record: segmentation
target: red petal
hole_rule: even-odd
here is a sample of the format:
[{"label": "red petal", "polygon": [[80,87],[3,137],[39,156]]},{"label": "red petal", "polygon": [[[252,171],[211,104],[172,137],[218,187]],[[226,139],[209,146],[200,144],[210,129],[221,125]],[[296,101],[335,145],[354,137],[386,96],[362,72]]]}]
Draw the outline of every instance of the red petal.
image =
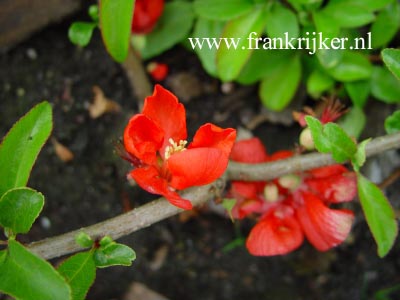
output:
[{"label": "red petal", "polygon": [[180,103],[174,94],[165,89],[160,85],[157,84],[154,89],[153,95],[146,98],[142,114],[143,113],[145,115],[161,128],[162,128],[165,134],[165,137],[160,153],[164,158],[165,148],[169,143],[169,139],[172,138],[175,142],[179,143],[180,140],[184,140],[187,138],[186,123],[186,118],[184,106]]},{"label": "red petal", "polygon": [[319,178],[315,179],[311,178],[305,180],[305,183],[313,193],[321,197],[325,202],[336,203],[347,202],[353,200],[357,193],[357,188],[356,177],[354,173],[350,172],[349,173],[341,174],[334,175],[326,178]]},{"label": "red petal", "polygon": [[263,201],[258,199],[245,199],[241,198],[243,199],[238,200],[234,207],[233,206],[232,213],[233,217],[237,219],[242,219],[250,214],[255,213],[261,214],[263,206]]},{"label": "red petal", "polygon": [[173,154],[167,161],[169,170],[172,175],[170,185],[176,189],[180,190],[192,186],[204,185],[212,182],[221,176],[225,170],[228,164],[228,158],[223,151],[215,148],[195,148]]},{"label": "red petal", "polygon": [[260,139],[256,138],[250,138],[252,139],[243,140],[236,142],[233,147],[230,158],[234,161],[246,163],[256,163],[265,162],[267,159],[267,155],[266,150]]},{"label": "red petal", "polygon": [[142,34],[149,33],[154,27],[157,21],[162,14],[164,5],[164,0],[136,0],[135,5],[134,14],[132,24],[132,32],[135,33]]},{"label": "red petal", "polygon": [[244,198],[258,198],[258,192],[261,191],[265,183],[255,182],[254,182],[233,181],[230,190],[233,195],[239,195]]},{"label": "red petal", "polygon": [[268,161],[273,161],[285,159],[290,157],[293,156],[293,152],[288,150],[281,150],[276,152],[269,157]]},{"label": "red petal", "polygon": [[335,165],[327,166],[314,169],[308,171],[307,173],[311,174],[313,178],[324,178],[329,177],[333,175],[342,174],[348,172],[347,167],[346,169],[343,165],[339,165],[337,164]]},{"label": "red petal", "polygon": [[336,209],[331,209],[324,204],[320,199],[311,193],[304,192],[303,194],[304,205],[300,207],[295,211],[298,219],[301,224],[305,234],[310,243],[314,245],[315,248],[321,251],[325,251],[342,243],[347,237],[351,229],[354,216],[351,211],[343,209],[338,210]]},{"label": "red petal", "polygon": [[124,136],[123,140],[125,148],[128,152],[138,158],[142,161],[147,164],[154,164],[156,161],[156,153],[160,148],[163,142],[164,138],[164,133],[152,120],[148,119],[145,115],[141,114],[137,114],[131,118],[124,132]]},{"label": "red petal", "polygon": [[231,128],[223,129],[210,123],[206,123],[197,130],[192,142],[188,147],[188,149],[197,148],[216,148],[221,151],[228,157],[231,152],[234,143],[236,138],[236,130]]},{"label": "red petal", "polygon": [[304,237],[301,228],[299,224],[291,212],[292,210],[285,206],[279,206],[279,207],[268,213],[251,231],[247,239],[246,246],[250,253],[257,256],[263,256],[284,255],[298,248],[302,244]]},{"label": "red petal", "polygon": [[153,194],[158,194],[164,196],[172,204],[180,208],[187,209],[191,209],[192,205],[190,201],[186,199],[181,198],[179,194],[170,190],[168,186],[168,182],[160,176],[159,171],[155,167],[151,166],[146,167],[133,169],[130,174],[140,187],[149,192]]}]

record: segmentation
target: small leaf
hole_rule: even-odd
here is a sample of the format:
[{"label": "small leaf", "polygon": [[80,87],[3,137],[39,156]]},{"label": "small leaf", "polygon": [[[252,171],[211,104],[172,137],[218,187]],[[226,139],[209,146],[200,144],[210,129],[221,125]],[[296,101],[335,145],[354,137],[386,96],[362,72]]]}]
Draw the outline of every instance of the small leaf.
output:
[{"label": "small leaf", "polygon": [[344,85],[346,91],[350,98],[355,107],[363,108],[365,105],[368,99],[370,93],[371,87],[370,80],[361,80],[357,81],[345,82]]},{"label": "small leaf", "polygon": [[400,131],[400,110],[397,110],[390,116],[385,119],[385,123],[384,124],[386,132],[389,134],[395,133]]},{"label": "small leaf", "polygon": [[127,57],[131,32],[131,27],[133,16],[135,0],[100,0],[99,15],[100,25],[103,41],[109,54],[118,62],[123,62]]},{"label": "small leaf", "polygon": [[320,10],[312,13],[313,20],[317,31],[324,34],[322,35],[327,38],[332,38],[337,37],[340,31],[339,25],[335,21],[331,14],[327,13],[324,12],[324,10]]},{"label": "small leaf", "polygon": [[268,108],[275,111],[279,111],[285,108],[290,102],[294,96],[300,83],[301,79],[301,72],[302,68],[300,59],[298,55],[296,55],[287,61],[286,67],[282,67],[272,74],[264,78],[261,83],[259,90],[260,97],[264,106]]},{"label": "small leaf", "polygon": [[366,157],[365,148],[369,141],[370,143],[371,138],[367,139],[358,144],[357,149],[357,151],[352,160],[352,164],[355,171],[359,173],[360,169],[364,164],[366,160]]},{"label": "small leaf", "polygon": [[400,49],[384,49],[382,52],[382,57],[385,64],[390,71],[400,80]]},{"label": "small leaf", "polygon": [[371,64],[366,56],[360,53],[345,51],[341,60],[335,67],[326,70],[334,78],[339,81],[346,82],[359,80],[366,79],[370,77],[372,73],[372,68]]},{"label": "small leaf", "polygon": [[[388,5],[388,4],[393,2],[393,0],[351,0],[352,3],[363,6],[371,11],[374,11],[379,10],[383,8]],[[343,1],[349,1],[347,0],[340,0]]]},{"label": "small leaf", "polygon": [[98,23],[99,19],[99,9],[98,5],[90,5],[88,11],[88,13],[92,20],[96,23]]},{"label": "small leaf", "polygon": [[342,117],[338,123],[344,130],[349,136],[354,137],[357,139],[361,134],[365,126],[366,122],[366,118],[365,114],[362,109],[356,106],[354,106],[351,110]]},{"label": "small leaf", "polygon": [[95,263],[98,268],[102,268],[110,266],[117,265],[130,266],[133,260],[135,260],[136,256],[135,252],[129,247],[125,245],[113,242],[106,245],[96,249],[94,256]]},{"label": "small leaf", "polygon": [[397,0],[390,5],[381,11],[379,13],[376,20],[372,25],[370,30],[372,38],[372,48],[376,49],[377,48],[387,45],[393,38],[398,30],[400,25],[400,5]]},{"label": "small leaf", "polygon": [[222,205],[227,211],[229,216],[233,223],[233,221],[234,221],[232,213],[232,210],[235,205],[237,201],[236,199],[230,199],[226,198],[222,200]]},{"label": "small leaf", "polygon": [[96,28],[96,24],[92,22],[74,22],[70,27],[68,31],[68,36],[71,42],[82,47],[84,47],[88,45],[91,39],[93,32],[94,28]]},{"label": "small leaf", "polygon": [[310,128],[315,147],[319,152],[324,153],[328,153],[331,151],[331,147],[329,139],[325,136],[324,132],[324,128],[320,121],[317,119],[311,116],[306,116],[305,119],[308,126]]},{"label": "small leaf", "polygon": [[354,142],[340,126],[335,123],[327,123],[324,127],[324,132],[326,136],[330,143],[331,152],[334,159],[336,161],[339,163],[342,163],[352,158],[355,153],[356,153],[357,149],[356,143]]},{"label": "small leaf", "polygon": [[378,254],[380,257],[384,257],[392,247],[398,232],[397,223],[393,209],[381,190],[374,184],[367,179],[363,175],[359,174],[357,176],[357,184],[361,205],[365,215],[367,222],[378,247]]},{"label": "small leaf", "polygon": [[[266,32],[270,38],[280,38],[284,39],[287,34],[289,41],[292,37],[296,39],[299,35],[299,26],[298,21],[296,15],[290,10],[278,2],[275,2],[267,13],[266,18]],[[286,47],[286,45],[282,45],[282,47]]]},{"label": "small leaf", "polygon": [[331,0],[328,4],[323,10],[324,13],[331,16],[335,21],[341,28],[350,28],[359,27],[367,24],[372,22],[375,18],[374,14],[364,5],[359,3],[353,3],[352,1],[348,1],[338,0],[340,1]]},{"label": "small leaf", "polygon": [[99,243],[100,245],[105,247],[106,246],[110,245],[110,244],[114,243],[113,239],[109,236],[104,236],[100,241]]},{"label": "small leaf", "polygon": [[84,232],[80,232],[80,233],[76,235],[75,240],[77,244],[84,248],[86,248],[91,247],[94,243],[94,242],[90,236]]},{"label": "small leaf", "polygon": [[383,67],[378,66],[374,66],[372,75],[371,80],[371,92],[373,96],[382,101],[386,103],[396,103],[400,102],[400,82],[395,78],[393,74]]},{"label": "small leaf", "polygon": [[95,279],[96,273],[96,268],[93,256],[93,252],[89,251],[76,254],[70,257],[66,260],[59,266],[58,271],[66,280],[66,282],[70,285],[72,293],[72,300],[84,300],[89,289],[93,283]]},{"label": "small leaf", "polygon": [[44,205],[44,197],[41,193],[29,188],[17,188],[7,191],[0,199],[0,225],[11,230],[14,234],[23,233],[28,233],[33,223],[39,215]]},{"label": "small leaf", "polygon": [[154,30],[149,34],[145,36],[144,48],[140,50],[143,59],[148,59],[157,55],[169,49],[186,38],[192,28],[194,18],[194,14],[192,4],[184,1],[173,1],[165,4],[163,13],[158,21]]},{"label": "small leaf", "polygon": [[319,98],[323,92],[329,90],[334,87],[335,82],[332,77],[331,77],[327,74],[319,69],[315,69],[310,75],[307,80],[307,92],[314,98]]},{"label": "small leaf", "polygon": [[247,14],[228,22],[223,30],[222,37],[225,38],[224,43],[221,43],[220,47],[217,51],[217,68],[219,77],[223,81],[230,81],[236,78],[248,60],[256,44],[250,45],[248,44],[252,41],[247,39],[250,34],[254,33],[254,38],[259,37],[265,25],[264,6],[261,6]]},{"label": "small leaf", "polygon": [[206,19],[222,21],[227,21],[245,14],[249,12],[254,7],[254,3],[250,0],[232,0],[228,1],[224,0],[196,0],[193,4],[196,15]]},{"label": "small leaf", "polygon": [[62,276],[54,270],[54,268],[47,262],[31,253],[15,240],[9,240],[9,246],[6,257],[0,265],[0,291],[21,300],[62,300],[71,299],[71,292],[69,287]]},{"label": "small leaf", "polygon": [[41,149],[48,138],[52,129],[52,110],[49,102],[42,102],[33,108],[15,124],[6,136],[0,146],[0,197],[8,190],[17,187],[22,187],[26,185],[33,165]]}]

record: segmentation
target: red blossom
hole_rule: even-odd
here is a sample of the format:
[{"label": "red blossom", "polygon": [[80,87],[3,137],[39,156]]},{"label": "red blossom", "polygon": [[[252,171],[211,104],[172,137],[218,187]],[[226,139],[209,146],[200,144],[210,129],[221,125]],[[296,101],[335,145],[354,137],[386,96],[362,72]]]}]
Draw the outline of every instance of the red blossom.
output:
[{"label": "red blossom", "polygon": [[158,20],[162,14],[164,6],[164,0],[136,0],[135,4],[134,13],[131,29],[132,33],[139,34],[147,34],[153,30]]},{"label": "red blossom", "polygon": [[192,205],[189,200],[181,198],[177,191],[190,187],[208,184],[220,177],[227,167],[229,156],[236,137],[236,131],[230,128],[224,129],[209,123],[200,127],[194,137],[192,142],[187,146],[186,116],[184,107],[173,94],[159,85],[156,85],[152,96],[146,98],[142,113],[132,116],[124,132],[124,145],[131,162],[136,168],[129,174],[142,188],[151,193],[163,195],[174,205],[184,209],[191,209]]},{"label": "red blossom", "polygon": [[149,73],[153,80],[158,81],[162,81],[167,77],[169,70],[168,65],[163,63],[151,62],[147,65],[146,71]]},{"label": "red blossom", "polygon": [[[344,209],[333,209],[329,207],[330,204],[350,201],[356,196],[356,181],[354,173],[350,172],[342,165],[333,165],[303,172],[298,174],[286,175],[270,182],[245,182],[237,181],[233,182],[230,192],[230,196],[234,197],[238,200],[232,212],[233,216],[240,219],[251,214],[260,215],[259,221],[251,231],[247,240],[246,245],[251,254],[263,256],[281,255],[286,254],[298,248],[303,243],[304,235],[314,247],[321,251],[325,251],[342,243],[349,234],[354,216],[351,211]],[[277,160],[287,158],[294,154],[289,151],[280,151],[268,157],[265,149],[257,138],[236,142],[230,155],[232,159],[239,162],[253,163]]]}]

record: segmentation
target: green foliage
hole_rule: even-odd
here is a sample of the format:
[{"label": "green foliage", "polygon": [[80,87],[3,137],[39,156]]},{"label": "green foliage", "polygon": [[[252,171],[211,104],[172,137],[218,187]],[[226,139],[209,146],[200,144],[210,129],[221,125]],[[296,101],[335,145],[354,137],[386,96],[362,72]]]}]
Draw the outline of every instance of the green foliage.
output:
[{"label": "green foliage", "polygon": [[194,0],[194,6],[195,12],[199,17],[211,20],[224,21],[230,20],[234,18],[238,17],[247,13],[252,9],[254,5],[251,0],[232,0],[228,1],[224,0]]},{"label": "green foliage", "polygon": [[76,243],[82,247],[85,248],[92,247],[94,243],[94,242],[89,235],[84,232],[80,232],[75,238]]},{"label": "green foliage", "polygon": [[349,136],[357,138],[360,136],[365,126],[366,122],[367,122],[366,117],[362,109],[356,106],[355,106],[347,113],[342,117],[338,123],[344,130]]},{"label": "green foliage", "polygon": [[358,144],[357,151],[355,154],[352,159],[352,163],[353,167],[356,172],[359,172],[361,167],[363,166],[366,160],[366,155],[365,148],[371,139],[367,139]]},{"label": "green foliage", "polygon": [[97,268],[101,268],[118,265],[129,266],[131,265],[133,260],[135,260],[136,256],[135,252],[129,247],[125,245],[114,242],[111,238],[106,236],[100,242],[100,247],[95,250],[94,255],[94,260]]},{"label": "green foliage", "polygon": [[41,149],[48,138],[52,129],[52,118],[51,107],[48,102],[42,102],[36,106],[16,123],[8,133],[0,146],[0,198],[7,190],[19,187],[24,187],[27,183],[33,165]]},{"label": "green foliage", "polygon": [[389,134],[395,133],[400,131],[400,110],[396,110],[391,116],[387,117],[384,124],[386,132]]},{"label": "green foliage", "polygon": [[232,214],[232,210],[235,205],[237,201],[235,198],[231,199],[228,198],[224,198],[222,202],[222,206],[227,210],[229,216],[233,223],[234,220]]},{"label": "green foliage", "polygon": [[135,1],[133,0],[100,0],[99,19],[103,41],[109,54],[118,62],[123,62],[127,57],[130,39],[134,7]]},{"label": "green foliage", "polygon": [[21,244],[14,240],[9,240],[8,249],[3,252],[4,259],[0,264],[0,291],[8,294],[18,299],[25,300],[63,300],[70,299],[71,293],[69,286],[59,273],[58,274],[50,264],[44,260],[34,255],[22,246]]},{"label": "green foliage", "polygon": [[310,75],[307,80],[307,92],[314,98],[319,98],[323,92],[324,92],[333,88],[335,83],[334,79],[329,75],[325,72],[319,69],[315,69]]},{"label": "green foliage", "polygon": [[84,47],[88,45],[91,39],[93,32],[93,31],[97,26],[98,25],[92,22],[74,22],[70,27],[68,32],[68,36],[71,42],[82,47]]},{"label": "green foliage", "polygon": [[342,58],[336,66],[332,68],[327,70],[333,78],[339,81],[346,82],[359,80],[366,79],[370,77],[372,73],[372,67],[369,61],[365,56],[360,53],[345,51]]},{"label": "green foliage", "polygon": [[362,207],[369,227],[378,246],[378,255],[381,257],[385,256],[389,251],[393,245],[398,232],[397,221],[396,221],[394,212],[388,201],[380,189],[374,184],[360,174],[357,175],[357,184],[360,201]]},{"label": "green foliage", "polygon": [[400,80],[400,49],[383,49],[382,54],[383,60],[390,71]]},{"label": "green foliage", "polygon": [[274,38],[283,38],[286,32],[290,38],[297,38],[299,35],[299,26],[296,14],[289,9],[282,5],[278,2],[276,2],[267,10],[266,17],[266,31],[269,37]]},{"label": "green foliage", "polygon": [[387,45],[392,39],[394,37],[400,26],[400,5],[398,1],[395,1],[389,5],[380,12],[377,17],[375,22],[371,25],[372,47],[377,48]]},{"label": "green foliage", "polygon": [[371,84],[371,92],[373,96],[382,101],[388,103],[396,103],[400,102],[400,83],[397,78],[395,78],[393,74],[383,67],[375,66],[373,69]]},{"label": "green foliage", "polygon": [[88,291],[90,287],[93,283],[95,279],[96,273],[96,268],[93,256],[93,251],[77,253],[66,260],[59,266],[58,271],[66,280],[66,282],[70,285],[72,293],[72,300],[84,300]]},{"label": "green foliage", "polygon": [[0,199],[0,225],[10,231],[14,234],[27,233],[30,229],[33,223],[39,215],[44,205],[44,196],[40,193],[32,189],[23,187],[24,188],[19,188],[11,189],[4,194]]},{"label": "green foliage", "polygon": [[345,89],[349,96],[352,102],[356,107],[363,108],[367,102],[371,87],[370,86],[370,81],[368,80],[358,80],[360,81],[345,82],[344,85]]}]

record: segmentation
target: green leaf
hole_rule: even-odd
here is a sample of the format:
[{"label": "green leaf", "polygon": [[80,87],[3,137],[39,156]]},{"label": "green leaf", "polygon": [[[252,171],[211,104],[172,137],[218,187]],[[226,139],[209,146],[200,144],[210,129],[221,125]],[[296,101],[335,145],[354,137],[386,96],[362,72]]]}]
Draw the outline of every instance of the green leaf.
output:
[{"label": "green leaf", "polygon": [[356,106],[354,106],[351,110],[342,117],[338,123],[345,131],[349,136],[354,137],[357,139],[361,134],[366,124],[366,118],[365,114],[362,109]]},{"label": "green leaf", "polygon": [[366,56],[360,53],[347,51],[343,53],[341,61],[334,67],[326,70],[334,78],[339,81],[346,82],[366,79],[370,77],[372,73],[372,68],[371,64]]},{"label": "green leaf", "polygon": [[95,263],[98,268],[102,268],[110,266],[117,265],[130,266],[133,260],[135,260],[136,256],[135,252],[129,247],[125,245],[116,243],[112,242],[102,246],[96,250],[94,256]]},{"label": "green leaf", "polygon": [[127,57],[131,33],[131,29],[135,0],[102,0],[100,3],[100,13],[99,15],[100,25],[103,41],[109,54],[118,62],[123,62]]},{"label": "green leaf", "polygon": [[343,163],[348,160],[349,160],[353,157],[357,150],[356,144],[347,134],[340,126],[335,123],[327,123],[324,127],[324,133],[327,139],[329,139],[332,156],[337,163]]},{"label": "green leaf", "polygon": [[249,45],[250,41],[247,39],[251,33],[255,33],[254,37],[256,38],[260,36],[265,24],[265,19],[263,6],[260,8],[254,9],[249,13],[233,20],[229,21],[226,25],[223,31],[222,37],[226,38],[225,43],[221,43],[221,47],[217,50],[217,68],[219,77],[223,81],[230,81],[236,78],[248,60],[255,46]]},{"label": "green leaf", "polygon": [[62,276],[56,272],[52,266],[47,262],[31,253],[15,240],[9,240],[9,246],[6,257],[0,265],[0,291],[21,300],[64,300],[71,299],[71,292],[69,287]]},{"label": "green leaf", "polygon": [[232,209],[233,209],[237,201],[236,199],[232,199],[224,198],[222,202],[222,206],[227,210],[229,216],[233,223],[234,219],[232,213]]},{"label": "green leaf", "polygon": [[[379,10],[387,6],[388,4],[393,2],[395,0],[351,0],[352,3],[363,6],[371,11],[374,11]],[[349,1],[347,0],[340,0],[343,1]]]},{"label": "green leaf", "polygon": [[384,49],[382,52],[382,57],[385,64],[390,71],[400,80],[400,49]]},{"label": "green leaf", "polygon": [[400,102],[400,81],[395,78],[393,74],[383,67],[378,66],[374,66],[371,79],[371,92],[373,96],[382,101],[386,103],[396,103]]},{"label": "green leaf", "polygon": [[93,256],[93,251],[88,251],[90,252],[85,252],[76,254],[70,257],[66,260],[59,266],[58,271],[66,280],[66,282],[70,285],[72,293],[72,300],[84,300],[89,289],[93,283],[95,279],[96,273],[96,268]]},{"label": "green leaf", "polygon": [[88,45],[92,36],[93,31],[96,26],[98,26],[94,23],[90,22],[74,22],[70,27],[68,31],[68,36],[71,42],[82,47],[84,47]]},{"label": "green leaf", "polygon": [[371,87],[370,80],[361,80],[359,81],[345,82],[344,85],[346,91],[350,98],[355,107],[363,108],[365,105],[368,99],[370,93]]},{"label": "green leaf", "polygon": [[328,38],[332,38],[337,37],[340,31],[339,25],[337,23],[331,15],[323,10],[319,10],[312,13],[312,17],[316,28],[318,33],[322,33],[324,37]]},{"label": "green leaf", "polygon": [[191,30],[194,19],[194,14],[192,4],[188,2],[178,1],[166,3],[164,7],[164,11],[155,28],[151,33],[145,36],[145,44],[143,49],[140,49],[141,53],[143,59],[148,59],[157,55],[169,49],[186,38]]},{"label": "green leaf", "polygon": [[80,233],[76,235],[75,240],[77,244],[84,248],[86,248],[91,247],[94,243],[94,242],[90,236],[84,232],[80,232]]},{"label": "green leaf", "polygon": [[355,3],[352,1],[334,0],[330,0],[327,6],[323,10],[324,13],[331,16],[334,20],[337,25],[342,28],[350,28],[359,27],[367,24],[372,22],[375,18],[374,14],[367,7],[361,3]]},{"label": "green leaf", "polygon": [[226,21],[243,15],[251,11],[255,4],[250,0],[232,0],[228,1],[224,0],[197,0],[193,2],[196,15],[206,19],[222,21]]},{"label": "green leaf", "polygon": [[97,5],[93,4],[95,5],[90,5],[88,11],[89,16],[90,16],[93,21],[93,22],[98,23],[99,19],[99,9],[98,5]]},{"label": "green leaf", "polygon": [[331,145],[329,140],[324,133],[324,128],[321,122],[317,119],[311,116],[306,116],[305,119],[307,124],[311,131],[311,133],[315,146],[315,147],[319,152],[324,153],[329,153],[331,150]]},{"label": "green leaf", "polygon": [[362,208],[364,212],[367,222],[378,247],[378,255],[381,257],[385,256],[389,251],[393,245],[398,232],[397,223],[393,209],[381,190],[374,184],[367,179],[363,175],[359,174],[357,176],[357,184],[359,196]]},{"label": "green leaf", "polygon": [[331,49],[319,49],[316,51],[316,55],[318,59],[318,60],[323,67],[328,70],[329,69],[336,67],[341,61],[344,53],[344,51],[337,50]]},{"label": "green leaf", "polygon": [[287,65],[277,70],[272,74],[264,78],[261,83],[259,90],[260,97],[264,106],[268,108],[275,111],[279,111],[283,109],[289,104],[291,100],[294,96],[300,83],[301,77],[301,72],[302,68],[300,59],[298,55],[296,55],[287,61]]},{"label": "green leaf", "polygon": [[[266,18],[266,32],[270,38],[280,38],[284,39],[286,33],[289,40],[292,38],[297,38],[299,35],[299,26],[298,21],[296,15],[290,10],[278,2],[275,2],[267,13]],[[286,47],[286,45],[282,45],[282,47]]]},{"label": "green leaf", "polygon": [[0,197],[8,190],[17,187],[22,187],[26,185],[33,165],[42,147],[48,138],[52,129],[52,110],[49,102],[42,102],[32,109],[14,125],[4,139],[0,147]]},{"label": "green leaf", "polygon": [[389,134],[395,133],[400,131],[400,110],[397,110],[390,116],[385,119],[385,123],[384,124],[386,132]]},{"label": "green leaf", "polygon": [[[223,22],[215,21],[208,20],[203,18],[198,18],[194,28],[193,36],[200,39],[205,38],[215,38],[215,42],[218,42],[222,32],[224,24]],[[214,47],[209,47],[208,43],[203,43],[201,49],[197,47],[194,49],[200,60],[204,69],[212,76],[217,76],[216,60],[216,56],[217,48],[213,46]]]},{"label": "green leaf", "polygon": [[310,75],[307,80],[307,92],[314,98],[319,98],[323,92],[327,91],[333,88],[335,83],[335,82],[332,77],[331,77],[327,74],[319,69],[315,69]]},{"label": "green leaf", "polygon": [[357,151],[353,158],[351,159],[353,167],[356,172],[359,172],[361,167],[363,166],[366,160],[366,155],[365,148],[368,142],[370,142],[371,138],[370,138],[361,142],[357,147]]},{"label": "green leaf", "polygon": [[400,4],[396,1],[381,11],[380,11],[375,21],[372,25],[371,30],[370,28],[372,39],[372,48],[376,49],[377,48],[387,45],[393,38],[398,30],[400,25]]},{"label": "green leaf", "polygon": [[36,219],[39,215],[44,205],[44,196],[40,193],[32,189],[23,187],[24,188],[18,188],[12,189],[3,194],[3,195],[0,199],[0,224],[2,227],[10,229],[14,234],[23,233],[27,233]]}]

